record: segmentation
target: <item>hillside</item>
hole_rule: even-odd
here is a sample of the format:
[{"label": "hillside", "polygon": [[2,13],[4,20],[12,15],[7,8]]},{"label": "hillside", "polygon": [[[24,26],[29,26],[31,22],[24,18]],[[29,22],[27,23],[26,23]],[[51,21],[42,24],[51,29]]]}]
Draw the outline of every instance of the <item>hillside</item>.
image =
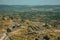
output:
[{"label": "hillside", "polygon": [[60,40],[60,5],[40,5],[42,6],[38,5],[37,6],[25,5],[0,5],[0,36],[1,38],[0,39],[7,40]]}]

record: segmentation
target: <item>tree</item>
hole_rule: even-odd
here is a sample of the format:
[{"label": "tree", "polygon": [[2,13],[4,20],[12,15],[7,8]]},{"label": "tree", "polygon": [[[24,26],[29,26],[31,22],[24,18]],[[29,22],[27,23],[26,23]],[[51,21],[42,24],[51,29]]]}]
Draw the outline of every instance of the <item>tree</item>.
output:
[{"label": "tree", "polygon": [[43,37],[43,39],[48,40],[50,39],[47,35]]},{"label": "tree", "polygon": [[7,32],[11,32],[11,29],[7,28]]}]

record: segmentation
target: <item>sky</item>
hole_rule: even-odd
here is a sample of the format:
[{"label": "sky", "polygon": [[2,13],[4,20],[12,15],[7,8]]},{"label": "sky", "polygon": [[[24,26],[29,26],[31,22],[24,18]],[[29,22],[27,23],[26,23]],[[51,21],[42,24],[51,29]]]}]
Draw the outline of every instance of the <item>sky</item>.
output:
[{"label": "sky", "polygon": [[60,5],[60,0],[0,0],[0,4],[2,4],[5,5],[3,4],[8,5]]}]

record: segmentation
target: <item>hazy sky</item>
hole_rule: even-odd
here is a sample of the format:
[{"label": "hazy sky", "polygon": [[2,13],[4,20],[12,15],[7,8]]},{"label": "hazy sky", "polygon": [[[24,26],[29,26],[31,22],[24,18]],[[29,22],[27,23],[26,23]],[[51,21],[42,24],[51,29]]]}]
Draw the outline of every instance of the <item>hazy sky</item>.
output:
[{"label": "hazy sky", "polygon": [[0,4],[4,4],[11,5],[60,5],[60,0],[0,0]]}]

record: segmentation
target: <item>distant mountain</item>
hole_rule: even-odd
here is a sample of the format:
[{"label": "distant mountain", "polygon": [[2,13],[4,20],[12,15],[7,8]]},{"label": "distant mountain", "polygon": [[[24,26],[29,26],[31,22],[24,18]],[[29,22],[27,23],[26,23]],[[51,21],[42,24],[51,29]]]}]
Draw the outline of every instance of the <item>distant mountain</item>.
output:
[{"label": "distant mountain", "polygon": [[60,6],[60,5],[39,5],[35,6],[27,5],[0,5],[0,11],[3,10],[19,10],[26,9],[37,8],[59,8]]},{"label": "distant mountain", "polygon": [[39,8],[51,8],[60,7],[60,5],[37,5],[39,6],[34,6],[32,7]]}]

